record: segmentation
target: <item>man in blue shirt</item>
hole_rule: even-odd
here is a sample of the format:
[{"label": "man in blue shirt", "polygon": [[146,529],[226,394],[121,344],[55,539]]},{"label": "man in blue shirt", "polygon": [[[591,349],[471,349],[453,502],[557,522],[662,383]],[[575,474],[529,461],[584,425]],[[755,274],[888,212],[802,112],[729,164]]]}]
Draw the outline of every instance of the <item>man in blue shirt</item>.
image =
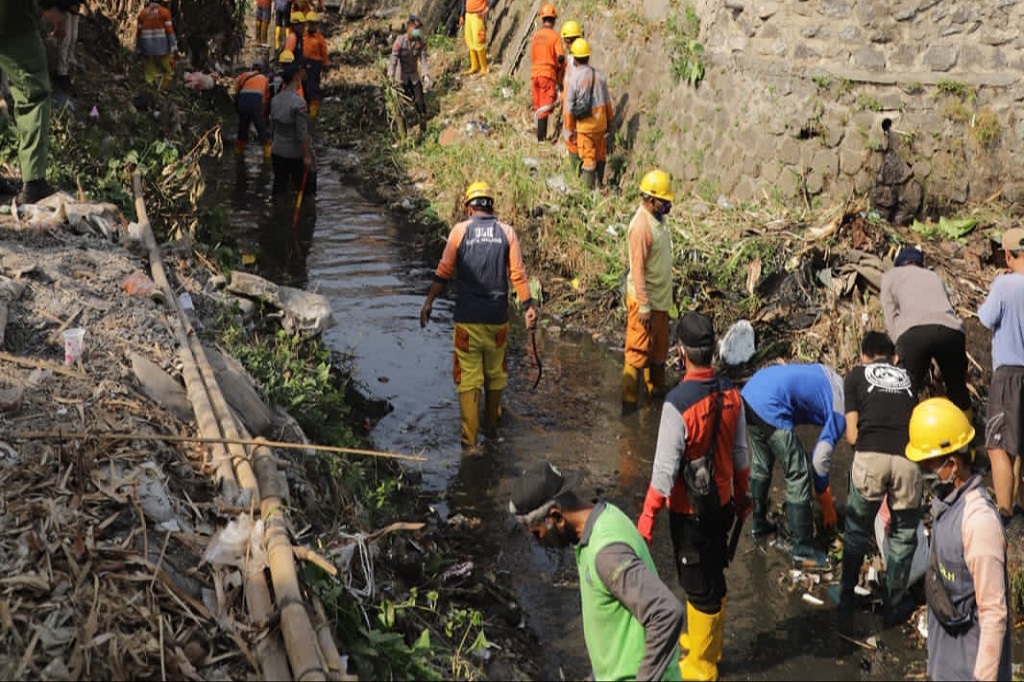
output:
[{"label": "man in blue shirt", "polygon": [[[831,529],[836,525],[836,511],[829,483],[829,473],[832,450],[845,431],[843,380],[832,368],[819,364],[770,365],[756,372],[741,391],[745,406],[751,457],[750,493],[753,505],[752,532],[756,537],[776,530],[767,518],[768,497],[775,460],[779,460],[786,478],[785,510],[792,537],[792,557],[802,568],[823,569],[832,566],[828,556],[813,548],[814,525],[811,493],[812,487],[822,508],[824,528]],[[801,424],[821,425],[822,429],[810,459],[806,454],[794,429]]]},{"label": "man in blue shirt", "polygon": [[1024,393],[1024,228],[1011,228],[1004,233],[1001,240],[1009,270],[996,277],[986,299],[977,312],[982,324],[993,332],[991,347],[992,353],[993,372],[988,398],[985,439],[990,462],[997,506],[1005,523],[1012,517],[1015,484],[1012,458],[1020,456],[1024,419],[1022,412]]}]

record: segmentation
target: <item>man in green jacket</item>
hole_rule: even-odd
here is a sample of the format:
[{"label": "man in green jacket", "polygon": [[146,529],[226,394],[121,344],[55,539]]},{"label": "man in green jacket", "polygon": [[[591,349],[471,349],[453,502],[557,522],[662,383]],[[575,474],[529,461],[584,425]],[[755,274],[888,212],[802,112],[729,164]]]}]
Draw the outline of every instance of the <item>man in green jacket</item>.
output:
[{"label": "man in green jacket", "polygon": [[[11,93],[14,104],[14,116],[17,132],[23,187],[17,199],[18,203],[35,203],[56,191],[45,180],[48,156],[51,103],[50,98],[51,88],[45,47],[39,29],[38,21],[39,9],[35,3],[22,0],[0,0],[0,70],[8,75]],[[40,4],[53,37],[59,39],[63,37],[65,14],[73,3],[69,0],[43,0]]]},{"label": "man in green jacket", "polygon": [[510,510],[541,545],[555,548],[574,547],[579,575],[584,636],[595,680],[680,680],[678,640],[684,615],[683,605],[658,576],[646,543],[629,517],[614,505],[603,501],[593,504],[583,501],[573,492],[560,472],[548,462],[542,460],[514,481]]}]

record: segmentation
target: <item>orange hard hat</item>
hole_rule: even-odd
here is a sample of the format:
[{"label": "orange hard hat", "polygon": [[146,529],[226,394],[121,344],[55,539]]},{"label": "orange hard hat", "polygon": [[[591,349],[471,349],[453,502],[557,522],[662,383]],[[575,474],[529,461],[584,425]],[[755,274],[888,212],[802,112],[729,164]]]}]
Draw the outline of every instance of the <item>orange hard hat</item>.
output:
[{"label": "orange hard hat", "polygon": [[542,19],[548,18],[552,18],[552,19],[557,17],[557,12],[553,4],[547,3],[540,8],[539,15]]}]

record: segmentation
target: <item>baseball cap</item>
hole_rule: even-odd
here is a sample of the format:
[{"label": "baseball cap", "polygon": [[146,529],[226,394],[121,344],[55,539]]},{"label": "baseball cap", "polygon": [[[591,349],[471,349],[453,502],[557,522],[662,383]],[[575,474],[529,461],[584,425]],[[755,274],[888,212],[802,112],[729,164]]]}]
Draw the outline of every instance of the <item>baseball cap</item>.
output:
[{"label": "baseball cap", "polygon": [[894,262],[894,266],[899,267],[906,264],[912,264],[923,265],[924,259],[923,252],[915,246],[904,246],[898,253]]},{"label": "baseball cap", "polygon": [[690,311],[684,314],[678,322],[676,331],[678,340],[685,346],[692,348],[710,347],[714,345],[714,332],[713,325],[709,317],[699,312]]},{"label": "baseball cap", "polygon": [[1001,239],[1002,247],[1007,250],[1012,251],[1017,251],[1024,250],[1024,228],[1011,228],[1003,232]]},{"label": "baseball cap", "polygon": [[547,514],[556,497],[564,491],[569,489],[577,482],[575,476],[567,477],[547,460],[533,464],[513,483],[509,511],[516,516],[518,520],[529,525],[540,522]]}]

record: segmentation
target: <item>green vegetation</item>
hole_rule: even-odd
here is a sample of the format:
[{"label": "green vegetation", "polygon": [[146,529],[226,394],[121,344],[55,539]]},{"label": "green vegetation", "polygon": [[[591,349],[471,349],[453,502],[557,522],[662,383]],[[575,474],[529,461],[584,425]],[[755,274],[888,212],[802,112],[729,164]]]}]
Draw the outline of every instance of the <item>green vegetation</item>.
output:
[{"label": "green vegetation", "polygon": [[986,149],[990,149],[994,147],[1000,136],[1001,132],[1001,125],[994,111],[989,107],[984,107],[974,117],[972,123],[971,132],[979,146]]},{"label": "green vegetation", "polygon": [[881,111],[882,107],[881,103],[874,97],[865,93],[859,93],[857,97],[855,108],[858,110],[867,110],[876,112]]},{"label": "green vegetation", "polygon": [[812,81],[816,86],[820,90],[826,91],[830,89],[832,84],[832,78],[825,74],[819,74],[812,77]]},{"label": "green vegetation", "polygon": [[691,4],[685,4],[681,16],[671,15],[666,19],[665,28],[668,35],[669,49],[671,56],[671,72],[676,82],[683,82],[696,87],[705,76],[705,68],[703,60],[704,47],[698,40],[700,25],[700,20]]},{"label": "green vegetation", "polygon": [[937,83],[936,87],[938,93],[954,97],[962,100],[967,99],[973,99],[976,95],[975,91],[970,88],[964,83],[959,81],[948,79],[942,79]]}]

